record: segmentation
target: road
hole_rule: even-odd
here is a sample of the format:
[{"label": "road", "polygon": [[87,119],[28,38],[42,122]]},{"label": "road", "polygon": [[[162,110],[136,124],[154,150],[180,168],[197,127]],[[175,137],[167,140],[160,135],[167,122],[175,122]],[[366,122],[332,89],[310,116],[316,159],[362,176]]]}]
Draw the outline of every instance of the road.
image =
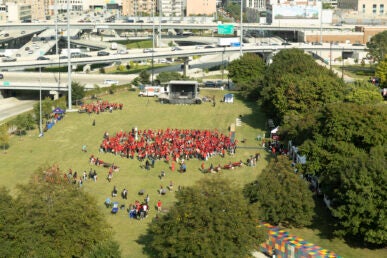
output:
[{"label": "road", "polygon": [[[57,83],[60,81],[61,85],[67,85],[68,73],[56,73],[22,72],[3,72],[4,78],[2,81],[15,82],[24,82],[34,84],[38,84],[39,82],[46,83]],[[95,85],[104,86],[104,80],[108,79],[113,80],[119,81],[119,85],[120,84],[130,83],[134,78],[139,76],[135,74],[131,75],[124,75],[102,74],[97,74],[75,73],[73,72],[71,75],[73,81],[79,82],[81,84],[86,85],[86,87],[92,87]]]},{"label": "road", "polygon": [[38,101],[32,100],[18,100],[14,98],[8,98],[6,99],[0,99],[0,122],[10,117],[29,111],[33,109],[33,105]]}]

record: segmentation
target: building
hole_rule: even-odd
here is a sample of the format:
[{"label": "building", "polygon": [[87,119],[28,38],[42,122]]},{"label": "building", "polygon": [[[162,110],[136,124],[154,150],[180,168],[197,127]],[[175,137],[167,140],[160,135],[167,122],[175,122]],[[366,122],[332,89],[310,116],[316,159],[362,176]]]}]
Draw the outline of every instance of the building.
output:
[{"label": "building", "polygon": [[122,0],[122,15],[127,16],[144,16],[151,15],[153,11],[154,7],[156,12],[156,2],[159,0]]},{"label": "building", "polygon": [[212,16],[216,11],[216,0],[186,0],[186,11],[185,16],[204,15],[208,16]]},{"label": "building", "polygon": [[325,10],[323,12],[321,0],[288,0],[290,1],[282,0],[277,1],[270,1],[270,4],[267,5],[267,23],[279,26],[284,25],[303,25],[307,24],[316,26],[322,24],[332,24],[332,10]]},{"label": "building", "polygon": [[[19,4],[23,6],[23,7],[18,8],[24,12],[29,12],[27,7],[24,6],[26,5],[30,5],[30,14],[28,15],[23,15],[23,17],[28,16],[31,16],[27,19],[30,20],[45,20],[46,18],[45,4],[45,0],[7,0],[9,1],[4,1],[6,5],[7,4],[10,3],[12,7],[9,7],[13,10],[11,11],[14,12],[15,5],[19,5]],[[12,21],[16,19],[17,20],[18,18],[11,17],[9,13],[8,15],[8,21]],[[24,20],[24,18],[22,18],[20,21]]]},{"label": "building", "polygon": [[4,5],[6,5],[7,13],[7,22],[20,22],[24,20],[31,20],[31,5],[27,4],[18,3],[12,2],[8,2]]},{"label": "building", "polygon": [[165,17],[183,17],[184,15],[184,1],[182,0],[158,0],[157,3],[157,8],[158,12],[161,12],[162,16]]},{"label": "building", "polygon": [[266,0],[246,0],[245,3],[245,8],[250,8],[259,11],[265,11],[266,9]]},{"label": "building", "polygon": [[329,4],[334,8],[336,8],[338,5],[338,0],[324,0],[321,2],[328,4]]},{"label": "building", "polygon": [[385,16],[386,12],[387,0],[339,0],[338,4],[338,8],[343,9],[348,9],[357,11],[358,13],[359,14],[371,16]]}]

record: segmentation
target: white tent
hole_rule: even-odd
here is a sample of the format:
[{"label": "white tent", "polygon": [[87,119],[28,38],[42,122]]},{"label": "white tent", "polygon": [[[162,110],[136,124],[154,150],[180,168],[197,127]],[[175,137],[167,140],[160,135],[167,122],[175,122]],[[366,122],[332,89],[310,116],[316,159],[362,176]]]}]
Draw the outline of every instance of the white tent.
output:
[{"label": "white tent", "polygon": [[279,126],[275,127],[272,131],[271,129],[271,134],[276,134],[278,132],[279,128]]},{"label": "white tent", "polygon": [[234,95],[230,93],[226,94],[224,96],[224,102],[227,103],[233,103]]}]

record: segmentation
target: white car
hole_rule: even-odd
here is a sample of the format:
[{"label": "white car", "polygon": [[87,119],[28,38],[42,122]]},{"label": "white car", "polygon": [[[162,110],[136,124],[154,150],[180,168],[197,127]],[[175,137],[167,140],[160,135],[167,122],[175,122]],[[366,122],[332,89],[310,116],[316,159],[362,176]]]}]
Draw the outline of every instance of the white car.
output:
[{"label": "white car", "polygon": [[116,85],[120,82],[116,80],[106,79],[105,81],[104,79],[104,84],[111,85]]}]

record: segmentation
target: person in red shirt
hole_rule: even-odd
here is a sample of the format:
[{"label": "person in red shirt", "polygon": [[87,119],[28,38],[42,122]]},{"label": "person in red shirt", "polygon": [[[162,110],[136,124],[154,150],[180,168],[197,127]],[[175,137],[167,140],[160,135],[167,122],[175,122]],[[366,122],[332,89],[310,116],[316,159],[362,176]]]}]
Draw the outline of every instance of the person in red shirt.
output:
[{"label": "person in red shirt", "polygon": [[160,212],[162,208],[162,203],[160,200],[157,202],[157,206],[158,212]]}]

